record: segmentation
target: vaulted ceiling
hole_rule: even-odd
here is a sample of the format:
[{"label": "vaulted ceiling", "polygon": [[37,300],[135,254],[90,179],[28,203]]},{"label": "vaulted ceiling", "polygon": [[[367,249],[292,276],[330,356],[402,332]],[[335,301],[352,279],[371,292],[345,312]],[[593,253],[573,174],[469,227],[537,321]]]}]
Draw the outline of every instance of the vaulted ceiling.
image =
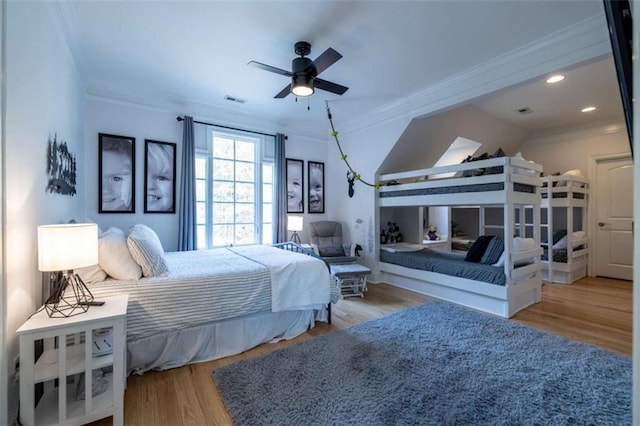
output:
[{"label": "vaulted ceiling", "polygon": [[[168,106],[178,112],[242,123],[251,122],[257,127],[326,137],[330,133],[324,107],[324,100],[330,101],[333,114],[345,120],[361,117],[392,102],[576,24],[595,17],[605,22],[601,3],[596,1],[371,1],[92,1],[72,0],[58,4],[76,58],[90,94],[152,105]],[[350,87],[342,97],[319,90],[310,98],[273,98],[289,82],[286,77],[247,66],[247,62],[254,60],[288,70],[295,55],[292,45],[301,39],[310,42],[312,60],[330,46],[344,56],[319,77]],[[498,118],[515,107],[528,106],[539,109],[536,99],[519,102],[524,92],[514,95],[501,94],[500,98],[481,100],[478,107]],[[529,125],[533,131],[548,126],[554,115]],[[578,84],[583,89],[604,80],[596,76],[596,82]],[[241,99],[244,103],[225,101],[225,96]],[[608,86],[599,95],[607,95],[614,75]],[[526,95],[536,97],[536,90],[530,90]]]}]

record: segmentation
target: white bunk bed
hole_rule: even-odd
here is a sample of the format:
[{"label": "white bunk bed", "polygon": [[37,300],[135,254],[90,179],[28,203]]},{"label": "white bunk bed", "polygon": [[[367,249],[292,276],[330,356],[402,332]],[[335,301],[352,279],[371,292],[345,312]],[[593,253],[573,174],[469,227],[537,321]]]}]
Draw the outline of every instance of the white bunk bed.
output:
[{"label": "white bunk bed", "polygon": [[[541,209],[546,210],[547,222],[541,224],[545,242],[541,244],[547,253],[543,257],[543,280],[548,282],[570,284],[587,275],[588,254],[589,250],[586,230],[589,182],[586,178],[569,175],[561,175],[559,176],[548,176],[541,178],[543,185],[541,189]],[[553,244],[553,237],[558,229],[566,229],[566,244],[560,244],[561,248]],[[562,211],[567,223],[560,224],[554,220],[554,209]],[[579,209],[579,218],[576,217],[575,209]]]},{"label": "white bunk bed", "polygon": [[[514,237],[526,235],[524,207],[530,207],[533,213],[530,226],[535,242],[540,242],[540,174],[542,166],[516,158],[503,157],[454,165],[378,176],[378,181],[382,184],[377,198],[378,216],[380,208],[406,206],[450,206],[477,205],[503,207],[504,225],[504,285],[500,285],[392,264],[382,261],[377,262],[381,281],[508,318],[517,312],[541,300],[541,255],[543,251],[540,246],[522,251],[514,251]],[[463,177],[462,174],[477,174],[471,177]]]}]

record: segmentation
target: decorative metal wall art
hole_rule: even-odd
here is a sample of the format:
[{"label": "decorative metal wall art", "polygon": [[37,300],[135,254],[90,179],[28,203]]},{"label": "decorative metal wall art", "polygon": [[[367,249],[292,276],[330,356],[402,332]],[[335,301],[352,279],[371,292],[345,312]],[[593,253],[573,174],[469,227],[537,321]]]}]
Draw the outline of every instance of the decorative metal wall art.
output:
[{"label": "decorative metal wall art", "polygon": [[66,142],[57,140],[57,134],[53,138],[49,138],[47,156],[47,167],[48,181],[46,190],[51,193],[56,193],[73,196],[76,194],[76,157],[68,149]]}]

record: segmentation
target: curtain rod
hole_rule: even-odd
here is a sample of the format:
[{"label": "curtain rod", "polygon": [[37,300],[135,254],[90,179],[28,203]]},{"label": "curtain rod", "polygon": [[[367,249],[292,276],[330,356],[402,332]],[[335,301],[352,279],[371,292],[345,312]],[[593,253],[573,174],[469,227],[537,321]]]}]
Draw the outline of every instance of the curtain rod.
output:
[{"label": "curtain rod", "polygon": [[[203,122],[201,121],[193,120],[194,123],[212,126],[226,129],[239,131],[256,134],[267,136],[275,137],[276,135],[275,134],[271,134],[260,132],[243,129],[232,127],[220,125],[212,123]],[[176,117],[177,121],[184,121],[184,117],[180,116]],[[288,139],[287,135],[284,140]]]}]

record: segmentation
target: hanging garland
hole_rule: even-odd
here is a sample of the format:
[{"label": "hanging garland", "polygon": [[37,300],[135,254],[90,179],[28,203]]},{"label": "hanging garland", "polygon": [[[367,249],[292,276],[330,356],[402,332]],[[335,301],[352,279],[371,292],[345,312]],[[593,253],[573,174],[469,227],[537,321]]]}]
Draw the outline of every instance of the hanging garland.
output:
[{"label": "hanging garland", "polygon": [[381,185],[377,182],[372,184],[362,179],[360,174],[354,171],[347,159],[347,156],[344,152],[340,144],[338,137],[338,131],[336,131],[332,120],[332,117],[328,102],[325,100],[328,118],[331,125],[332,132],[331,134],[334,138],[339,149],[341,156],[341,160],[343,160],[347,166],[349,170],[347,173],[347,178],[349,185],[349,197],[352,197],[354,193],[354,189],[353,188],[355,181],[359,181],[368,186],[378,189]]}]

